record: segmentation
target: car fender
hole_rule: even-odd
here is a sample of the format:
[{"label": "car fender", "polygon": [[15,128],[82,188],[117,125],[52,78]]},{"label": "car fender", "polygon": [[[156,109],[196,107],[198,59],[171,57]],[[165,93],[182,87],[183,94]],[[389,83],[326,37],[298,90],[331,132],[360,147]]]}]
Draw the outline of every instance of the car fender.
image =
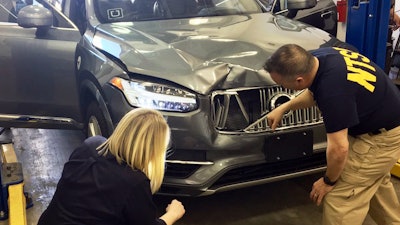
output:
[{"label": "car fender", "polygon": [[108,109],[106,101],[100,91],[100,88],[91,80],[93,79],[83,79],[83,80],[80,85],[81,97],[81,104],[82,114],[85,115],[86,113],[86,108],[88,104],[92,101],[96,101],[98,104],[105,119],[105,121],[107,125],[107,129],[110,133],[114,130],[114,126],[112,120],[109,109]]},{"label": "car fender", "polygon": [[[75,58],[76,70],[77,78],[79,87],[80,97],[81,114],[85,117],[87,108],[91,101],[95,101],[97,102],[106,121],[108,131],[111,132],[114,130],[114,125],[110,111],[107,106],[107,100],[102,90],[103,90],[102,86],[108,82],[103,79],[99,80],[95,73],[100,73],[102,66],[100,66],[104,64],[104,58],[100,57],[93,57],[93,54],[88,51],[81,45],[82,41],[78,44]],[[103,83],[99,82],[103,81]]]}]

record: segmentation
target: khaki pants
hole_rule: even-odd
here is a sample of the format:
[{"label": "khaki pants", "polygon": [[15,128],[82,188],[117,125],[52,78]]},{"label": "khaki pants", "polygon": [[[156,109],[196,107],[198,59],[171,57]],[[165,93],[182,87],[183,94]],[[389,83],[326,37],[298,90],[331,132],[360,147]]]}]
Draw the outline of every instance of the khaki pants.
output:
[{"label": "khaki pants", "polygon": [[323,225],[362,225],[368,212],[378,225],[400,225],[400,204],[393,185],[390,180],[390,171],[400,157],[400,127],[398,127],[386,132],[376,135],[363,134],[355,138],[349,136],[350,147],[348,159],[345,168],[333,190],[325,196],[323,204]]}]

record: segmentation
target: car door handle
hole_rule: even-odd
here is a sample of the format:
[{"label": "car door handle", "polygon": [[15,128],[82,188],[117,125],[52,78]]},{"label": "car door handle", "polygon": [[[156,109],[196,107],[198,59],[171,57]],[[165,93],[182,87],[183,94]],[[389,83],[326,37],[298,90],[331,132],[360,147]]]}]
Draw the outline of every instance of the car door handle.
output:
[{"label": "car door handle", "polygon": [[328,12],[321,13],[320,17],[321,15],[321,18],[325,18],[324,19],[330,16],[335,12],[331,11],[326,11]]}]

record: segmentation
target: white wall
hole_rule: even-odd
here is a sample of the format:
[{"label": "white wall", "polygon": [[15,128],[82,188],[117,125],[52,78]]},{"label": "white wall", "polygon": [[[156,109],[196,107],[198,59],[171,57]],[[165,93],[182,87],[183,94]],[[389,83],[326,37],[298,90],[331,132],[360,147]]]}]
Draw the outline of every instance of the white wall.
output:
[{"label": "white wall", "polygon": [[[338,22],[337,33],[337,38],[342,41],[346,41],[346,22]],[[335,3],[336,5],[337,1],[337,0],[333,0]]]}]

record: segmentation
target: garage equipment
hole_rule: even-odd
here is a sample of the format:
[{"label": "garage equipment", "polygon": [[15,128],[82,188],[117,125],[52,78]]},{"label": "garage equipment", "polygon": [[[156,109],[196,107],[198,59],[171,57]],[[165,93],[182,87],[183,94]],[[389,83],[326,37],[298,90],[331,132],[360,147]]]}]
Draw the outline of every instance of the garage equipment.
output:
[{"label": "garage equipment", "polygon": [[0,220],[9,219],[9,225],[27,225],[26,214],[26,207],[32,206],[32,202],[28,193],[23,192],[23,178],[22,165],[18,161],[14,149],[13,144],[11,139],[5,137],[4,132],[7,130],[4,128],[0,128],[0,149],[2,154],[1,161],[0,182],[1,180],[0,199]]},{"label": "garage equipment", "polygon": [[346,37],[346,42],[347,42],[355,46],[360,52],[362,54],[369,58],[383,69],[386,67],[386,60],[390,59],[387,54],[392,47],[393,46],[387,46],[389,23],[389,19],[390,1],[386,0],[382,1],[358,0],[347,0],[348,6]]},{"label": "garage equipment", "polygon": [[392,169],[391,172],[392,175],[397,177],[400,178],[400,158]]}]

